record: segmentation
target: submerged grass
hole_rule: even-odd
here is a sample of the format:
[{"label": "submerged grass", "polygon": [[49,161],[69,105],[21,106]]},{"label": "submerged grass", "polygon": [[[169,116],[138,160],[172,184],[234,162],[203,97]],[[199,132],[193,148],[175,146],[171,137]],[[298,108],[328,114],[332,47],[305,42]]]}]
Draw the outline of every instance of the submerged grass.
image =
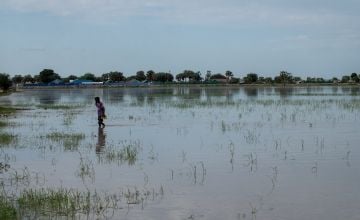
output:
[{"label": "submerged grass", "polygon": [[66,150],[76,150],[82,140],[85,139],[85,134],[81,133],[71,133],[71,134],[59,132],[54,132],[50,133],[45,136],[46,138],[56,142],[62,142],[65,149]]},{"label": "submerged grass", "polygon": [[126,162],[130,165],[134,165],[137,159],[138,150],[137,148],[130,145],[128,145],[118,151],[117,151],[114,149],[105,152],[105,159],[108,161],[118,161],[122,163]]},{"label": "submerged grass", "polygon": [[85,135],[81,133],[77,133],[69,134],[58,132],[53,132],[46,135],[46,138],[56,141],[60,141],[65,139],[80,140],[84,139],[85,137]]},{"label": "submerged grass", "polygon": [[8,133],[0,133],[0,145],[6,145],[4,146],[9,145],[15,143],[17,140],[17,135],[12,134]]},{"label": "submerged grass", "polygon": [[129,143],[123,144],[122,148],[118,149],[116,147],[112,146],[107,147],[102,153],[98,155],[98,158],[100,162],[110,163],[113,162],[117,162],[120,164],[126,163],[129,165],[134,165],[138,159],[138,155],[140,151],[140,143],[137,141],[133,142]]},{"label": "submerged grass", "polygon": [[0,121],[0,128],[5,127],[9,124],[6,122]]},{"label": "submerged grass", "polygon": [[84,107],[86,105],[80,104],[41,104],[36,106],[38,108],[44,109],[47,110],[45,109],[60,110],[64,110],[80,108]]},{"label": "submerged grass", "polygon": [[17,213],[17,212],[15,208],[11,202],[5,197],[4,196],[0,196],[0,219],[5,220],[9,220],[16,219]]},{"label": "submerged grass", "polygon": [[66,126],[70,126],[72,124],[76,117],[79,112],[72,110],[66,110],[64,111],[64,115],[63,124]]},{"label": "submerged grass", "polygon": [[52,188],[26,189],[20,192],[18,196],[7,197],[4,193],[0,194],[0,219],[51,219],[55,218],[66,219],[82,219],[82,217],[89,219],[109,219],[108,215],[113,216],[115,210],[123,210],[125,206],[129,207],[129,205],[141,205],[143,206],[145,201],[150,199],[153,200],[164,195],[164,190],[162,185],[159,190],[152,189],[139,189],[135,187],[134,189],[127,188],[111,194],[86,191],[79,191],[74,189],[58,188],[54,189]]},{"label": "submerged grass", "polygon": [[12,107],[6,107],[0,106],[0,114],[9,114],[17,112],[16,111],[16,109]]},{"label": "submerged grass", "polygon": [[59,189],[48,189],[32,190],[34,189],[24,190],[20,195],[20,196],[17,200],[19,207],[22,213],[29,212],[39,213],[41,215],[57,214],[63,216],[74,216],[78,210],[83,212],[88,206],[85,202],[87,196],[83,194],[77,193],[74,191],[61,188]]}]

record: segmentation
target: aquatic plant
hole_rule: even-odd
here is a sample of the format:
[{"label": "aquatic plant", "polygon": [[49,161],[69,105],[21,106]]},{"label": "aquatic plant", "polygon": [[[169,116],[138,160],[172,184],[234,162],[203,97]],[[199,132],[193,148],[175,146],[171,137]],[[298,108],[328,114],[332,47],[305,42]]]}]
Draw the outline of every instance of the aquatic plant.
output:
[{"label": "aquatic plant", "polygon": [[16,109],[12,107],[6,107],[0,106],[0,115],[5,115],[13,113],[17,112],[16,111]]},{"label": "aquatic plant", "polygon": [[46,138],[48,138],[55,141],[59,141],[65,139],[73,139],[80,140],[85,138],[85,135],[81,133],[74,133],[70,134],[59,132],[53,132],[46,135]]},{"label": "aquatic plant", "polygon": [[141,205],[144,209],[144,202],[149,199],[153,200],[164,195],[164,190],[162,185],[158,190],[153,189],[126,188],[110,194],[106,193],[99,193],[96,191],[80,191],[75,189],[57,188],[43,188],[35,189],[31,188],[23,190],[17,195],[6,196],[3,190],[0,194],[0,219],[23,219],[64,218],[68,219],[81,218],[107,219],[109,214],[112,216],[116,210],[123,210],[124,206],[135,205]]},{"label": "aquatic plant", "polygon": [[85,139],[85,135],[82,133],[72,133],[70,134],[62,132],[53,132],[48,134],[44,137],[53,141],[63,143],[64,149],[72,151],[72,150],[76,150],[82,140]]},{"label": "aquatic plant", "polygon": [[39,108],[47,110],[47,109],[54,110],[65,110],[72,109],[81,108],[85,106],[84,104],[39,104],[41,105],[36,105],[37,108]]},{"label": "aquatic plant", "polygon": [[5,196],[1,195],[0,196],[0,219],[5,220],[9,220],[16,219],[17,213],[16,209],[10,201]]},{"label": "aquatic plant", "polygon": [[92,161],[87,158],[82,158],[84,157],[80,156],[80,160],[79,169],[76,173],[76,175],[80,177],[84,182],[85,180],[85,178],[89,178],[92,182],[95,180],[95,170]]},{"label": "aquatic plant", "polygon": [[63,124],[66,126],[70,126],[72,124],[76,117],[79,112],[80,111],[75,111],[71,109],[68,109],[64,111],[64,115]]},{"label": "aquatic plant", "polygon": [[0,146],[14,144],[17,140],[17,135],[12,134],[3,132],[4,133],[0,133]]},{"label": "aquatic plant", "polygon": [[0,128],[4,127],[8,125],[8,123],[3,121],[0,121]]},{"label": "aquatic plant", "polygon": [[136,141],[135,142],[123,143],[123,146],[119,149],[111,145],[104,149],[106,150],[100,154],[98,154],[98,158],[99,162],[107,162],[105,163],[117,162],[120,164],[126,163],[129,165],[134,165],[137,160],[139,151],[140,151],[140,142]]},{"label": "aquatic plant", "polygon": [[6,162],[0,162],[0,174],[1,174],[8,171],[10,167],[10,166],[11,165]]}]

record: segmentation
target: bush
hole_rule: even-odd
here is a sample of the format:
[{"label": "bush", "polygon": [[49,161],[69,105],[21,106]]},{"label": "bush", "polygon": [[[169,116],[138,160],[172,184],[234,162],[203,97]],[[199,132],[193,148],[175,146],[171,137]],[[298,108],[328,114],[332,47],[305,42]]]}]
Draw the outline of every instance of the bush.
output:
[{"label": "bush", "polygon": [[10,79],[8,74],[0,73],[0,88],[4,91],[6,91],[11,87],[12,83]]}]

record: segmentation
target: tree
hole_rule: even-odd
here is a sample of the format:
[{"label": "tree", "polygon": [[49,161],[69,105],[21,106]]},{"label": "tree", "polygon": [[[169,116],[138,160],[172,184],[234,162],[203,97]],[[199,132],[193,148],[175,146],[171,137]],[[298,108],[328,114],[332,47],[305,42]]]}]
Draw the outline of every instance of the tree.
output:
[{"label": "tree", "polygon": [[283,83],[284,87],[286,83],[288,83],[292,82],[292,77],[291,73],[289,73],[286,71],[281,71],[279,75],[281,83]]},{"label": "tree", "polygon": [[271,84],[272,82],[273,84],[273,79],[270,77],[266,77],[265,79],[265,83]]},{"label": "tree", "polygon": [[325,83],[326,81],[324,79],[320,77],[321,78],[316,78],[316,83]]},{"label": "tree", "polygon": [[23,82],[23,78],[25,78],[21,75],[16,75],[12,78],[12,82],[16,84],[19,84]]},{"label": "tree", "polygon": [[64,80],[64,82],[70,82],[70,80],[76,80],[78,77],[74,75],[70,75],[62,80]]},{"label": "tree", "polygon": [[35,80],[29,73],[27,76],[26,74],[23,78],[23,82],[24,84],[27,83],[34,83],[35,81]]},{"label": "tree", "polygon": [[201,77],[201,72],[199,71],[195,73],[194,78],[196,81],[202,81],[203,79],[202,75]]},{"label": "tree", "polygon": [[133,76],[126,77],[126,81],[136,80],[136,75],[131,75]]},{"label": "tree", "polygon": [[275,76],[274,78],[274,82],[277,83],[281,83],[282,81],[281,82],[281,77],[279,76]]},{"label": "tree", "polygon": [[124,77],[122,72],[115,71],[111,71],[111,72],[103,74],[103,78],[105,77],[112,82],[116,82],[125,81],[126,78]]},{"label": "tree", "polygon": [[181,81],[185,80],[185,75],[182,73],[180,73],[175,76],[175,77],[177,81]]},{"label": "tree", "polygon": [[138,71],[136,74],[136,80],[141,81],[147,80],[146,79],[145,72],[141,70],[142,71]]},{"label": "tree", "polygon": [[248,73],[246,77],[244,77],[245,84],[246,83],[256,83],[258,80],[258,75],[255,73]]},{"label": "tree", "polygon": [[296,82],[298,82],[302,81],[301,77],[295,77],[292,79]]},{"label": "tree", "polygon": [[360,80],[357,74],[356,73],[352,73],[351,76],[350,76],[353,81],[358,83]]},{"label": "tree", "polygon": [[342,83],[346,83],[350,81],[350,77],[348,76],[343,76],[341,81]]},{"label": "tree", "polygon": [[195,81],[197,82],[202,80],[201,74],[198,70],[198,72],[195,72],[191,70],[185,70],[181,73],[176,75],[176,79],[179,81],[184,81],[182,80],[188,79],[190,81]]},{"label": "tree", "polygon": [[236,84],[240,83],[240,79],[238,78],[232,77],[229,81],[230,84]]},{"label": "tree", "polygon": [[74,80],[78,79],[78,77],[74,75],[71,75],[69,76],[68,77],[69,80]]},{"label": "tree", "polygon": [[149,81],[154,81],[155,77],[155,72],[152,70],[148,70],[150,71],[147,71],[146,75],[146,79]]},{"label": "tree", "polygon": [[158,72],[160,73],[156,73],[154,77],[154,81],[165,82],[172,82],[174,78],[172,74],[163,72]]},{"label": "tree", "polygon": [[60,79],[60,76],[51,69],[43,69],[39,74],[39,78],[40,82],[44,83],[48,83],[54,80],[59,79]]},{"label": "tree", "polygon": [[211,71],[209,69],[206,73],[205,78],[206,81],[210,80],[211,75]]},{"label": "tree", "polygon": [[309,83],[315,83],[316,81],[317,80],[313,77],[307,77],[306,82]]},{"label": "tree", "polygon": [[219,74],[215,74],[210,77],[210,79],[215,79],[213,80],[218,79],[227,79],[226,76],[222,75],[224,74],[217,73]]},{"label": "tree", "polygon": [[98,82],[103,82],[103,80],[102,76],[95,76],[95,80],[93,81]]},{"label": "tree", "polygon": [[227,70],[225,73],[225,75],[227,79],[228,82],[230,78],[233,77],[233,73],[231,71]]},{"label": "tree", "polygon": [[86,73],[79,78],[83,80],[96,81],[96,78],[94,74],[90,73]]},{"label": "tree", "polygon": [[261,83],[265,83],[265,77],[258,77],[258,82]]},{"label": "tree", "polygon": [[33,79],[34,81],[35,82],[39,82],[37,83],[41,82],[40,77],[40,75],[34,75]]},{"label": "tree", "polygon": [[2,73],[0,73],[0,87],[3,91],[7,91],[10,87],[12,84],[8,74]]}]

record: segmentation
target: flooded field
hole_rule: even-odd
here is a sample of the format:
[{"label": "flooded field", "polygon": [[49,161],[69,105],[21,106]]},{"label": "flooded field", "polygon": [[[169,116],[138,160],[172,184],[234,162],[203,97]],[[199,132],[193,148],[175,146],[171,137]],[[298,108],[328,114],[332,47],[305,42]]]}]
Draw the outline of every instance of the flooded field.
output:
[{"label": "flooded field", "polygon": [[[360,134],[360,87],[325,87],[265,88],[180,87],[176,88],[139,88],[26,91],[0,97],[0,106],[22,109],[2,116],[0,124],[0,177],[1,189],[0,216],[23,219],[69,219],[144,219],[148,220],[187,219],[270,219],[279,220],[328,219],[360,219]],[[104,101],[107,116],[105,129],[98,129],[94,96],[98,96]]]}]

